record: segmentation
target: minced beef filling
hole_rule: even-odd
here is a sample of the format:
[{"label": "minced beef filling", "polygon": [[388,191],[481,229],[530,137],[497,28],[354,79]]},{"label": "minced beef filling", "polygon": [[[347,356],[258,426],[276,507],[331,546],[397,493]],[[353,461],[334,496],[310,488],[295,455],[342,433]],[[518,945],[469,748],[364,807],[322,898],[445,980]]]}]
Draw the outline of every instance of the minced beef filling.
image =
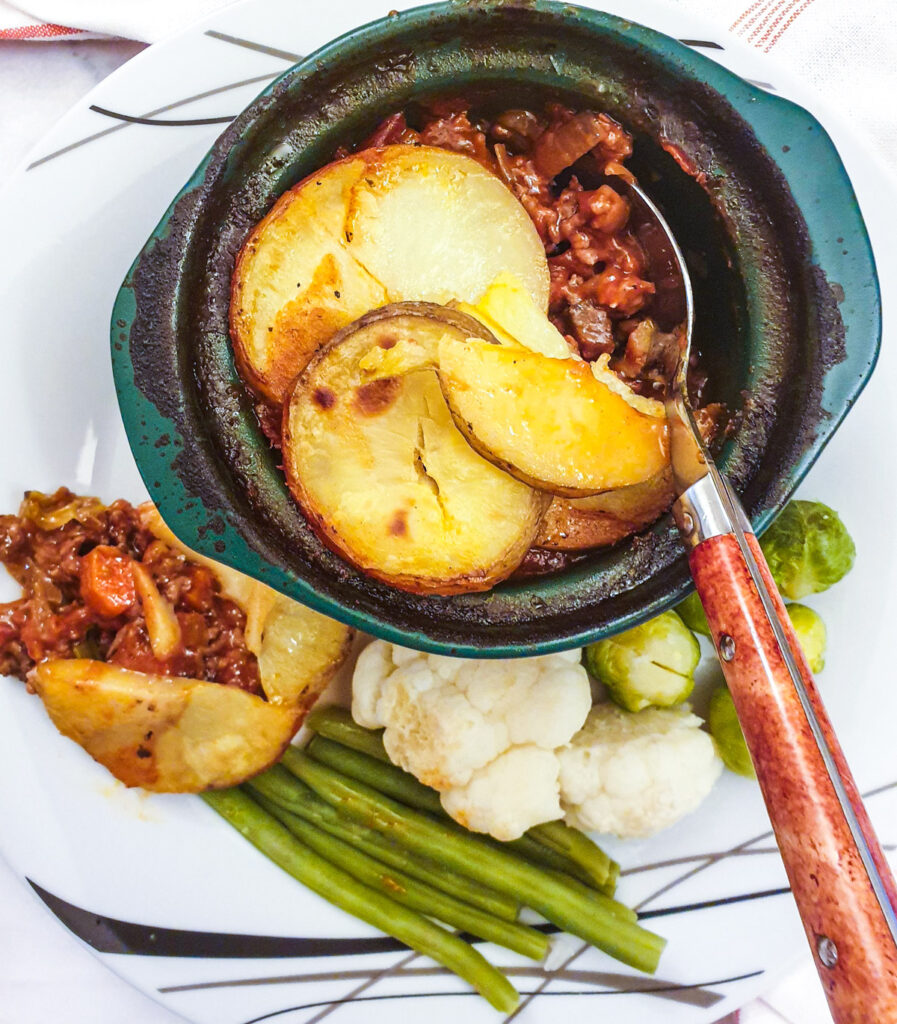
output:
[{"label": "minced beef filling", "polygon": [[[166,545],[142,525],[138,510],[122,499],[105,506],[95,498],[79,497],[63,487],[50,496],[28,491],[17,515],[0,516],[0,561],[23,588],[22,598],[0,605],[0,674],[13,675],[25,681],[36,663],[47,659],[84,657],[108,661],[129,669],[212,681],[262,695],[257,661],[244,642],[245,613],[224,595],[214,573]],[[131,564],[142,564],[176,616],[181,639],[175,650],[162,661],[154,655],[141,602],[135,591]]]}]

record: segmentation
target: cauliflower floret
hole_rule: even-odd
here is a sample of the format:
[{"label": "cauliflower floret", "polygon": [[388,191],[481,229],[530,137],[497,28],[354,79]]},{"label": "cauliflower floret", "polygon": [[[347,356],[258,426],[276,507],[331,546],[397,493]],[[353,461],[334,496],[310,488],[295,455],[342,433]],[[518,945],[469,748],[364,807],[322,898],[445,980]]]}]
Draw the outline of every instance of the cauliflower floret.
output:
[{"label": "cauliflower floret", "polygon": [[560,817],[558,766],[553,750],[567,743],[585,721],[591,702],[589,679],[575,651],[528,659],[473,661],[411,651],[377,640],[361,653],[354,672],[352,715],[359,724],[369,728],[385,727],[384,744],[390,760],[440,792],[448,813],[472,829],[488,832],[500,839],[516,838],[535,824]]},{"label": "cauliflower floret", "polygon": [[567,748],[559,751],[561,798],[567,823],[584,830],[612,833],[622,838],[648,836],[668,827],[695,809],[709,793],[723,769],[710,736],[700,729],[701,720],[687,709],[649,708],[633,714],[608,703],[592,708],[585,725]]},{"label": "cauliflower floret", "polygon": [[554,752],[530,745],[512,747],[473,775],[468,785],[450,788],[441,794],[442,805],[452,818],[470,830],[489,833],[502,840],[516,838],[533,824],[560,819],[562,813],[559,797],[558,773],[560,768]]}]

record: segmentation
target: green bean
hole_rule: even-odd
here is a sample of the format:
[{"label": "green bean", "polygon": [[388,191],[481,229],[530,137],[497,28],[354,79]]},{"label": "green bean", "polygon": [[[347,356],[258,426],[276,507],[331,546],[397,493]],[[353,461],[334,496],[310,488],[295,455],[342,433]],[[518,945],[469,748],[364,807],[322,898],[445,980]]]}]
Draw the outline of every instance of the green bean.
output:
[{"label": "green bean", "polygon": [[384,833],[388,832],[414,851],[439,859],[444,863],[524,902],[557,926],[581,938],[627,964],[647,972],[655,971],[665,942],[661,938],[631,922],[620,918],[592,901],[584,901],[579,892],[556,875],[540,869],[509,852],[498,850],[472,836],[462,834],[441,822],[407,808],[365,785],[313,760],[298,748],[290,747],[283,755],[282,764],[322,797],[345,813]]},{"label": "green bean", "polygon": [[610,880],[610,891],[606,893],[612,896],[615,889],[616,876],[619,871],[618,865],[585,834],[561,821],[552,821],[535,826],[529,830],[528,835],[557,853],[568,858],[585,872],[593,885],[605,892]]},{"label": "green bean", "polygon": [[509,921],[515,921],[519,908],[517,901],[470,878],[465,874],[451,870],[436,860],[412,853],[389,837],[342,814],[298,780],[282,766],[276,765],[244,784],[260,795],[375,858],[496,917]]},{"label": "green bean", "polygon": [[303,844],[245,793],[236,789],[203,792],[202,798],[257,848],[285,871],[333,904],[399,940],[418,952],[430,957],[463,978],[498,1010],[506,1014],[515,1008],[519,1000],[518,994],[504,975],[486,961],[478,951],[466,942],[417,913],[359,882],[348,873],[331,864]]},{"label": "green bean", "polygon": [[383,730],[375,731],[364,728],[356,723],[347,709],[336,706],[314,707],[307,717],[304,724],[310,729],[319,735],[387,763],[391,761],[383,745],[382,736]]},{"label": "green bean", "polygon": [[[348,710],[336,706],[313,710],[306,722],[318,735],[306,748],[314,758],[412,807],[446,817],[437,793],[391,763],[383,745],[382,735],[357,725]],[[508,844],[525,856],[554,869],[571,874],[609,896],[613,896],[620,867],[585,834],[558,821],[534,826],[523,837]],[[339,744],[342,750],[335,750],[332,744]],[[551,851],[544,854],[538,847]],[[349,747],[353,753],[344,752]]]},{"label": "green bean", "polygon": [[[512,849],[520,855],[554,870],[569,874],[602,893],[612,897],[615,886],[612,881],[608,887],[608,872],[613,862],[585,836],[560,822],[552,822],[550,826],[537,826],[518,839],[503,842],[482,837],[500,848]],[[442,806],[438,793],[398,767],[352,748],[344,746],[319,734],[312,739],[305,749],[312,758],[381,792],[404,804],[448,820],[452,820]],[[558,848],[565,843],[593,866],[591,872]],[[553,846],[536,841],[536,833],[544,830],[551,839]],[[581,844],[571,839],[567,833],[573,833],[581,839]],[[594,869],[596,864],[603,866],[603,871]]]},{"label": "green bean", "polygon": [[350,776],[411,807],[442,817],[447,817],[437,791],[419,782],[413,775],[394,765],[351,747],[346,746],[319,734],[312,739],[305,749],[312,758]]},{"label": "green bean", "polygon": [[395,869],[390,869],[370,856],[273,803],[259,796],[260,805],[276,818],[302,842],[330,862],[338,866],[371,888],[384,891],[387,896],[427,916],[435,918],[453,927],[508,948],[534,960],[542,960],[549,950],[548,937],[533,928],[489,915]]},{"label": "green bean", "polygon": [[[421,875],[414,862],[406,864],[383,854],[401,851],[407,857],[414,857],[411,853],[376,831],[348,818],[315,794],[303,783],[280,765],[246,783],[251,787],[255,786],[277,803],[311,821],[327,831],[356,845],[363,845],[371,855],[420,878],[467,902],[482,906],[478,892],[470,893],[470,887],[479,884],[430,860],[428,866],[438,872],[438,876]],[[536,861],[579,894],[582,899],[592,901],[617,918],[637,922],[637,914],[626,906],[563,870],[558,871],[541,856],[552,851],[533,843],[540,855]],[[486,896],[486,911],[510,921],[516,917],[516,903],[512,914],[497,906],[496,901],[508,898],[490,889]],[[513,848],[515,854],[533,861],[528,847],[521,847],[519,841],[503,843],[490,837],[477,835],[478,839],[499,850]],[[328,761],[320,761],[339,771],[343,754],[356,753],[332,743],[327,747]],[[469,832],[444,815],[448,826],[461,835],[470,836]],[[417,786],[421,784],[400,770],[392,766],[379,765],[408,778]],[[350,771],[345,774],[362,782],[366,781]],[[317,737],[305,750],[318,743],[326,742]],[[346,836],[347,828],[356,829],[356,833]],[[391,795],[388,789],[376,786],[379,791]],[[456,881],[459,877],[464,880],[461,888]],[[331,747],[336,756],[330,759]]]},{"label": "green bean", "polygon": [[605,890],[610,895],[614,894],[620,875],[620,864],[614,860],[611,859],[608,877]]}]

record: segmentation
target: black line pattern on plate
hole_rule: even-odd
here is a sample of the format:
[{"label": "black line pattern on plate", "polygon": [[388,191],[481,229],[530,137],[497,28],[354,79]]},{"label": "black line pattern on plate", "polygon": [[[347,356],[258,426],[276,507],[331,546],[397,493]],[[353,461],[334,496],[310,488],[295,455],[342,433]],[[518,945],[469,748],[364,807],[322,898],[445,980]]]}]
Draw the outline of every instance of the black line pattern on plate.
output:
[{"label": "black line pattern on plate", "polygon": [[302,60],[302,55],[243,38],[231,35],[215,30],[207,30],[204,34],[209,37],[257,52],[276,57],[294,63]]},{"label": "black line pattern on plate", "polygon": [[134,124],[171,127],[219,124],[230,123],[235,119],[235,115],[230,115],[218,117],[187,119],[157,119],[149,117],[130,115],[115,111],[96,105],[90,105],[90,110],[111,118]]},{"label": "black line pattern on plate", "polygon": [[[100,953],[167,957],[222,958],[330,957],[395,951],[407,948],[392,938],[346,939],[298,938],[202,932],[158,927],[127,922],[87,911],[59,898],[29,879],[34,891],[63,924]],[[569,970],[548,971],[540,967],[506,968],[508,975],[541,980],[540,988],[520,993],[528,998],[540,993],[549,981],[564,981],[601,986],[601,990],[566,990],[544,993],[552,996],[575,995],[645,994],[707,1009],[724,998],[708,987],[762,974],[762,970],[734,978],[687,984],[603,971]],[[393,998],[430,998],[439,993],[362,996],[363,992],[387,975],[393,978],[443,976],[450,973],[441,967],[408,968],[416,953],[380,971],[359,969],[240,979],[161,987],[159,994],[221,988],[337,980],[359,980],[363,982],[341,999],[305,1004],[277,1011],[267,1017],[305,1009],[323,1009],[308,1024],[327,1016],[340,1006],[353,1001],[377,1001]],[[776,890],[690,905],[659,909],[645,916],[662,916],[778,894]],[[536,927],[551,934],[558,931],[557,927],[547,924]],[[468,942],[478,941],[471,936],[461,935]],[[441,993],[445,995],[469,995],[474,993]]]},{"label": "black line pattern on plate", "polygon": [[[268,81],[277,76],[277,71],[267,74],[251,77],[198,93],[147,112],[141,117],[150,118],[199,100],[247,86]],[[33,161],[26,169],[30,171],[73,150],[112,133],[128,128],[132,121],[124,120],[119,123],[78,140]]]},{"label": "black line pattern on plate", "polygon": [[[592,989],[566,989],[556,992],[545,992],[540,994],[555,996],[566,995],[663,995],[705,1009],[715,1006],[726,997],[717,992],[711,992],[706,985],[727,985],[753,978],[759,978],[763,971],[753,971],[748,974],[741,974],[728,978],[717,978],[712,981],[700,982],[689,985],[665,984],[635,988],[608,989],[599,993]],[[450,996],[458,998],[468,998],[478,993],[471,992],[398,992],[392,995],[366,995],[355,998],[308,1002],[295,1007],[286,1007],[248,1020],[244,1024],[254,1024],[287,1014],[324,1007],[346,1006],[350,1002],[375,1002],[386,999],[430,999]],[[700,1001],[687,998],[689,992],[701,992]],[[518,975],[523,971],[509,970],[505,974]],[[522,989],[520,995],[538,994]],[[628,981],[633,980],[626,976]]]},{"label": "black line pattern on plate", "polygon": [[[72,904],[49,892],[31,879],[27,879],[34,891],[55,916],[75,935],[99,952],[106,954],[214,959],[314,958],[400,951],[409,948],[398,940],[385,936],[367,939],[272,936],[186,930],[129,922],[99,914]],[[722,897],[712,900],[660,908],[640,913],[640,919],[658,918],[783,895],[791,890],[787,887]],[[556,934],[561,930],[548,922],[531,926],[546,934]],[[460,937],[473,945],[483,940],[461,932]],[[204,983],[179,987],[183,989],[205,987]]]},{"label": "black line pattern on plate", "polygon": [[687,46],[694,48],[702,49],[702,48],[719,50],[721,51],[725,49],[720,43],[714,41],[695,39],[681,38],[677,41]]},{"label": "black line pattern on plate", "polygon": [[[149,120],[160,114],[187,105],[192,102],[249,85],[269,81],[278,75],[278,71],[253,77],[201,92],[155,109],[137,117],[121,115],[95,107],[91,109],[119,119],[122,123],[87,136],[35,160],[27,167],[28,171],[97,139],[127,127],[130,123],[149,124],[166,124],[166,122]],[[302,59],[301,55],[209,29],[204,34],[209,37],[294,63]],[[203,125],[218,123],[229,123],[238,115],[228,115],[220,119],[199,119],[192,121],[171,121],[170,125],[180,126],[188,124]]]},{"label": "black line pattern on plate", "polygon": [[[629,993],[657,995],[672,1001],[702,1007],[713,1006],[723,998],[717,993],[709,990],[709,986],[733,982],[757,976],[763,972],[759,970],[737,977],[682,984],[652,977],[636,976],[607,971],[571,970],[561,973],[562,980],[583,985],[600,986],[607,991],[591,992],[596,995]],[[343,980],[370,979],[370,972],[362,968],[248,979],[232,982],[225,981],[191,985],[166,986],[158,989],[160,994],[165,994],[231,987],[254,987],[281,984],[299,984]],[[437,966],[394,969],[391,978],[421,978],[451,976],[447,969]],[[523,978],[544,978],[555,973],[536,966],[503,968],[503,972],[510,977]],[[335,1002],[344,1004],[353,998],[354,992]]]},{"label": "black line pattern on plate", "polygon": [[31,879],[26,879],[38,896],[58,919],[80,939],[101,953],[164,957],[219,958],[300,958],[357,955],[408,950],[404,944],[387,936],[368,938],[335,939],[314,937],[285,937],[206,932],[167,928],[128,922],[94,913],[67,902],[47,891]]}]

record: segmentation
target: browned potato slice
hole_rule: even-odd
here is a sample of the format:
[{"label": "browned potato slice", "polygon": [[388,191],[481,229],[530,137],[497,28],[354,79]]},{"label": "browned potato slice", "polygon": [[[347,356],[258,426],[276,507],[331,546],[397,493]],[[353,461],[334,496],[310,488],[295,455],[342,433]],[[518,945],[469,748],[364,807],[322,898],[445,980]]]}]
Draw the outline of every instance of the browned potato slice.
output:
[{"label": "browned potato slice", "polygon": [[668,510],[675,497],[671,472],[669,468],[642,483],[578,499],[555,498],[545,515],[534,546],[554,550],[574,551],[612,545],[652,523]]},{"label": "browned potato slice", "polygon": [[470,157],[435,148],[398,145],[368,150],[328,165],[284,194],[251,234],[237,260],[233,282],[230,315],[235,354],[242,374],[258,392],[278,405],[286,399],[296,377],[317,349],[340,329],[371,309],[402,300],[471,301],[480,296],[500,271],[511,271],[543,311],[548,305],[548,270],[543,248],[530,218],[504,184]]},{"label": "browned potato slice", "polygon": [[259,772],[276,761],[300,725],[301,717],[296,708],[265,701],[236,688],[197,680],[145,674],[90,660],[60,660],[41,663],[34,674],[34,685],[57,729],[80,745],[125,784],[160,792],[189,792],[232,786]]},{"label": "browned potato slice", "polygon": [[460,344],[483,331],[480,325],[442,310],[436,320],[433,307],[405,305],[375,312],[347,330],[313,360],[299,380],[286,412],[283,453],[288,484],[308,519],[325,544],[370,575],[411,592],[446,594],[488,588],[515,569],[533,540],[548,500],[498,469],[473,452],[453,423],[433,369],[373,379],[360,364],[373,349],[418,343],[423,350],[432,347],[433,336],[454,338]]},{"label": "browned potato slice", "polygon": [[385,289],[346,251],[344,230],[353,188],[364,175],[365,160],[353,157],[331,164],[282,195],[265,218],[254,228],[238,257],[233,278],[230,319],[235,354],[241,373],[256,390],[273,402],[282,403],[297,376],[319,346],[352,320],[387,301]]},{"label": "browned potato slice", "polygon": [[588,363],[574,359],[556,359],[531,351],[473,341],[468,343],[447,336],[440,340],[438,352],[439,380],[455,422],[473,447],[482,455],[522,481],[557,495],[579,497],[642,482],[662,471],[669,459],[666,419],[636,410],[624,397],[595,377]]}]

